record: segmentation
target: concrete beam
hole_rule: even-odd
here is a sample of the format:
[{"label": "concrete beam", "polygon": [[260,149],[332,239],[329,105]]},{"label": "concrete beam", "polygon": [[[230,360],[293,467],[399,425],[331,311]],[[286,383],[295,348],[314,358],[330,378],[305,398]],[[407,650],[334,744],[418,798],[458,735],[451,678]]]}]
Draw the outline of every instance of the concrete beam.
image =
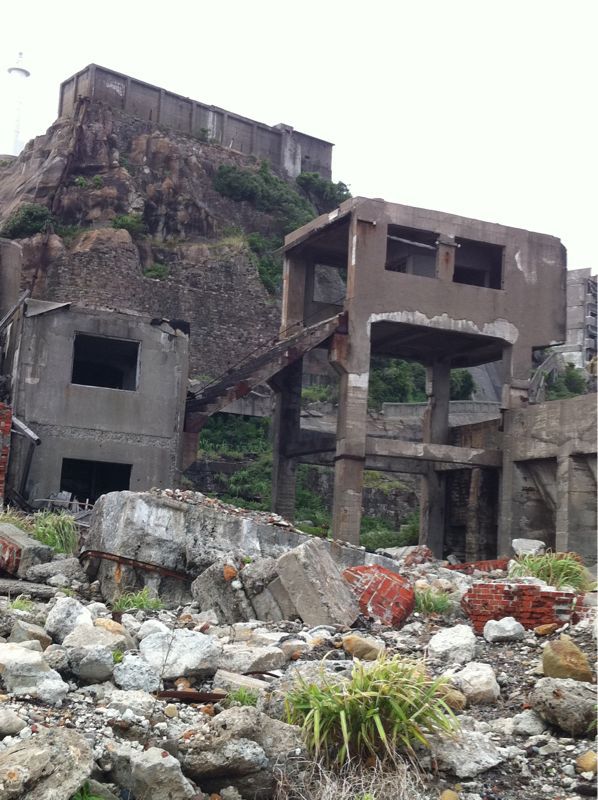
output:
[{"label": "concrete beam", "polygon": [[396,457],[421,460],[434,463],[439,462],[447,462],[465,466],[499,467],[502,463],[502,456],[501,451],[461,447],[439,444],[406,442],[394,439],[385,439],[377,437],[367,437],[366,444],[366,455],[371,456]]}]

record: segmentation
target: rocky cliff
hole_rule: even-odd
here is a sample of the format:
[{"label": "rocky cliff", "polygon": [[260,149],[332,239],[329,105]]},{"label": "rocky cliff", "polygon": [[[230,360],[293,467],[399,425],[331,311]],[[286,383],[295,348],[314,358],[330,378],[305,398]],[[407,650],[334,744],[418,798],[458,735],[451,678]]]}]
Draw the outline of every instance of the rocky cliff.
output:
[{"label": "rocky cliff", "polygon": [[[23,283],[31,289],[33,296],[188,320],[191,325],[191,375],[217,375],[276,334],[279,320],[278,300],[265,291],[246,241],[245,232],[274,233],[277,222],[245,202],[235,202],[221,195],[213,186],[213,177],[220,164],[255,170],[255,160],[212,143],[205,143],[121,114],[100,104],[81,101],[74,119],[59,119],[45,134],[30,142],[17,160],[0,165],[0,221],[5,221],[23,202],[47,205],[57,222],[55,234],[39,234],[21,241],[24,253]],[[115,218],[122,215],[143,220],[144,235],[111,227]]]}]

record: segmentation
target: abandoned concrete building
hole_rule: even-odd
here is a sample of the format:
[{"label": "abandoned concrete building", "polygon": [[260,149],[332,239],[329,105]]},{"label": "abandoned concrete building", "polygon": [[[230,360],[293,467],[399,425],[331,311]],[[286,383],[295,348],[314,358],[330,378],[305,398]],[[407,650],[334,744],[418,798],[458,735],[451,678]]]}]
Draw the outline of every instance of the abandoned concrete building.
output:
[{"label": "abandoned concrete building", "polygon": [[[38,300],[23,295],[18,299],[5,291],[1,308],[8,324],[2,369],[13,414],[13,437],[8,475],[9,497],[19,497],[35,505],[64,491],[79,502],[94,501],[103,493],[124,489],[141,490],[156,486],[167,487],[176,482],[180,473],[180,450],[187,382],[188,336],[180,322],[175,329],[162,319],[151,320],[137,313],[119,313],[99,308],[82,308],[67,303]],[[19,267],[19,246],[2,240],[0,263],[5,274]]]},{"label": "abandoned concrete building", "polygon": [[92,63],[63,82],[60,89],[59,117],[74,115],[78,98],[88,98],[92,101],[104,103],[131,116],[165,126],[200,139],[216,142],[232,150],[265,159],[294,178],[302,172],[316,172],[327,179],[331,177],[332,144],[312,136],[294,130],[292,126],[281,123],[272,127],[217,107],[198,102]]},{"label": "abandoned concrete building", "polygon": [[[296,465],[302,462],[334,465],[333,532],[338,539],[359,543],[364,469],[418,474],[422,480],[420,540],[440,556],[453,551],[469,560],[507,555],[514,536],[531,535],[560,550],[574,549],[595,562],[596,488],[595,398],[590,396],[535,406],[527,405],[533,352],[565,340],[565,252],[558,238],[382,201],[355,198],[286,237],[282,328],[288,346],[283,355],[289,362],[281,371],[281,351],[272,358],[270,383],[276,393],[273,506],[281,514],[293,518]],[[367,431],[368,374],[372,354],[420,361],[426,367],[428,400],[421,442],[410,442]],[[449,428],[449,381],[451,368],[472,366],[499,361],[503,387],[500,419]],[[327,347],[330,361],[340,376],[336,436],[301,429],[302,356],[313,347]],[[188,420],[214,407],[216,395],[229,386],[227,401],[246,392],[252,380],[250,364],[211,393],[190,402]],[[344,292],[324,298],[314,291],[321,271],[335,271]],[[255,360],[253,379],[264,380],[264,358]]]}]

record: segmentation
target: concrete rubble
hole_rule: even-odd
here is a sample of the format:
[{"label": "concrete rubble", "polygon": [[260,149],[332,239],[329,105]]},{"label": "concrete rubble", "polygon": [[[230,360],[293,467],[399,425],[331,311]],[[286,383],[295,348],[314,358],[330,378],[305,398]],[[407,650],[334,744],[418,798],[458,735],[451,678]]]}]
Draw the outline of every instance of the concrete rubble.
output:
[{"label": "concrete rubble", "polygon": [[[33,599],[23,610],[0,597],[0,739],[0,798],[68,800],[85,782],[99,797],[163,800],[206,800],[217,795],[224,800],[273,800],[281,773],[289,784],[301,784],[306,755],[300,729],[287,723],[285,700],[298,680],[319,685],[348,682],[357,661],[371,662],[381,657],[424,658],[428,673],[448,679],[442,696],[461,724],[458,738],[430,737],[430,750],[420,753],[426,797],[437,797],[461,783],[458,800],[493,796],[505,800],[534,800],[538,796],[579,798],[596,789],[591,757],[596,696],[592,658],[595,651],[595,607],[578,607],[578,617],[537,634],[507,616],[488,621],[479,632],[461,600],[478,583],[503,585],[506,571],[484,564],[452,568],[420,549],[397,553],[397,560],[376,555],[383,563],[363,563],[373,554],[302,535],[274,517],[214,503],[192,493],[187,500],[168,495],[123,493],[124,497],[105,496],[85,537],[95,550],[118,546],[98,537],[107,533],[106,512],[116,529],[116,542],[134,541],[115,515],[118,507],[130,521],[143,509],[147,519],[162,519],[162,531],[174,520],[173,545],[169,548],[149,527],[135,552],[126,549],[123,556],[162,559],[188,576],[185,582],[109,562],[87,566],[88,578],[70,563],[63,572],[69,584],[48,599]],[[408,600],[395,624],[370,602],[360,602],[345,573],[364,568],[382,581],[389,580]],[[112,620],[113,593],[143,586],[164,590],[168,608],[131,610]],[[423,591],[444,594],[453,605],[444,615],[414,610],[412,594]],[[32,568],[38,581],[51,581],[58,573],[51,567],[73,559],[56,559]],[[68,781],[55,761],[77,751],[79,760]],[[564,666],[575,671],[575,677],[541,677]],[[119,583],[119,574],[135,576],[136,584]]]}]

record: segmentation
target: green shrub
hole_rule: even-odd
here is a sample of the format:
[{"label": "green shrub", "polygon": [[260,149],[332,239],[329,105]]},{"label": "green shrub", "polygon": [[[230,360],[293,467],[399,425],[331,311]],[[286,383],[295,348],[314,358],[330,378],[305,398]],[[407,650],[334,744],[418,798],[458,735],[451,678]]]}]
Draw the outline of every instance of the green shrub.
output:
[{"label": "green shrub", "polygon": [[112,655],[114,664],[118,664],[122,662],[123,660],[124,655],[122,651],[118,650],[115,650]]},{"label": "green shrub", "polygon": [[57,552],[67,554],[74,554],[78,548],[78,538],[76,524],[72,516],[66,513],[46,511],[36,512],[33,518],[33,536],[41,542],[51,547]]},{"label": "green shrub", "polygon": [[239,688],[229,693],[224,703],[225,707],[230,707],[234,705],[247,706],[256,706],[258,698],[257,694],[243,687],[239,687]]},{"label": "green shrub", "polygon": [[201,432],[199,457],[215,460],[223,457],[236,458],[243,460],[271,451],[271,444],[269,438],[269,420],[265,418],[257,418],[226,414],[214,414],[208,420]]},{"label": "green shrub", "polygon": [[143,235],[148,231],[141,215],[137,214],[130,214],[128,215],[117,215],[112,221],[112,227],[118,229],[124,229],[128,231],[133,238]]},{"label": "green shrub", "polygon": [[296,179],[296,183],[305,193],[320,215],[336,208],[343,202],[351,197],[348,187],[344,183],[340,182],[335,183],[322,177],[316,173],[308,172],[303,172]]},{"label": "green shrub", "polygon": [[157,262],[148,268],[144,272],[144,277],[161,280],[163,280],[167,278],[169,274],[169,268],[167,265]]},{"label": "green shrub", "polygon": [[314,385],[302,388],[301,397],[301,405],[304,407],[311,403],[318,402],[334,402],[337,398],[338,394],[335,386],[329,384],[325,385]]},{"label": "green shrub", "polygon": [[408,515],[406,522],[401,525],[398,532],[392,525],[382,518],[366,516],[362,517],[360,540],[361,545],[365,547],[368,551],[373,552],[380,548],[401,547],[417,544],[419,539],[419,510]]},{"label": "green shrub", "polygon": [[83,176],[77,176],[74,180],[73,182],[75,186],[82,189],[86,189],[89,187],[89,183],[87,179]]},{"label": "green shrub", "polygon": [[573,363],[567,363],[564,373],[560,373],[554,378],[547,383],[546,394],[546,400],[551,400],[566,399],[587,393],[587,380],[586,376],[582,370],[576,368]]},{"label": "green shrub", "polygon": [[451,369],[450,376],[450,400],[470,400],[476,388],[476,385],[470,372],[466,368]]},{"label": "green shrub", "polygon": [[386,754],[393,756],[397,750],[404,747],[413,757],[415,744],[428,745],[427,734],[452,734],[457,728],[456,718],[439,694],[439,688],[447,682],[444,678],[431,679],[426,673],[424,663],[395,656],[366,664],[357,661],[349,681],[324,680],[318,685],[310,684],[301,678],[287,696],[285,704],[289,723],[302,726],[308,748],[317,757],[328,763],[344,764],[351,759],[381,758]]},{"label": "green shrub", "polygon": [[31,612],[35,608],[35,604],[31,600],[26,597],[20,595],[14,600],[10,602],[10,609],[26,612]]},{"label": "green shrub", "polygon": [[401,544],[398,546],[406,546],[417,545],[419,540],[420,516],[419,509],[407,515],[406,521],[400,526],[400,536]]},{"label": "green shrub", "polygon": [[557,588],[569,586],[581,592],[593,590],[595,584],[589,572],[573,553],[554,553],[550,551],[543,555],[520,555],[510,567],[509,574],[514,577],[532,576],[543,580],[548,584]]},{"label": "green shrub", "polygon": [[230,165],[221,165],[214,178],[214,188],[223,195],[235,200],[248,202],[256,209],[273,215],[282,233],[287,233],[309,222],[317,214],[312,205],[289,184],[271,172],[268,162],[263,161],[257,170],[249,170]]},{"label": "green shrub", "polygon": [[371,362],[369,385],[368,404],[370,408],[381,409],[383,402],[426,402],[425,383],[426,377],[424,367],[417,363],[380,356],[373,356]]},{"label": "green shrub", "polygon": [[137,592],[128,592],[115,599],[112,605],[113,611],[146,610],[157,610],[162,609],[163,605],[160,599],[155,597],[150,597],[149,590],[146,586],[145,588]]},{"label": "green shrub", "polygon": [[100,175],[94,175],[92,179],[92,184],[95,189],[99,189],[103,188],[104,182],[103,177]]},{"label": "green shrub", "polygon": [[415,590],[415,610],[420,613],[427,615],[432,614],[444,615],[450,613],[454,607],[452,600],[444,593],[435,591],[432,589],[425,590]]},{"label": "green shrub", "polygon": [[21,205],[16,211],[12,213],[0,231],[0,236],[11,239],[24,238],[34,235],[46,229],[48,225],[53,224],[55,221],[49,209],[45,206],[38,204],[30,203]]},{"label": "green shrub", "polygon": [[283,245],[282,237],[266,237],[259,233],[254,232],[247,235],[247,243],[250,249],[254,263],[260,278],[264,286],[270,294],[274,294],[279,289],[282,278],[282,256],[274,251]]}]

